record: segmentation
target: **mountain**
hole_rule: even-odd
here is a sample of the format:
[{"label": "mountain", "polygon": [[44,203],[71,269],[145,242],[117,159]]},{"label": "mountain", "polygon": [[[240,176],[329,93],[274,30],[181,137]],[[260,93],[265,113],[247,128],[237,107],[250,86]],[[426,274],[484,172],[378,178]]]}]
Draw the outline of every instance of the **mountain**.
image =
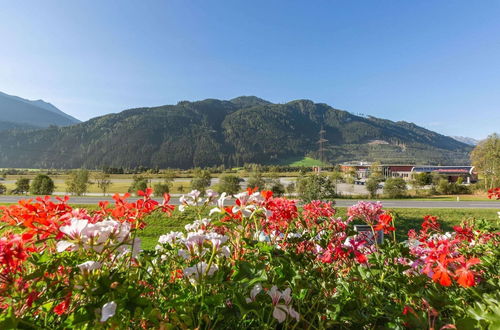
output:
[{"label": "mountain", "polygon": [[51,104],[40,100],[33,101],[10,95],[0,92],[0,130],[11,129],[23,129],[37,127],[49,127],[50,125],[63,126],[68,126],[81,122],[73,117],[66,114]]},{"label": "mountain", "polygon": [[239,97],[228,101],[209,99],[194,102],[184,101],[174,105],[126,110],[120,113],[101,116],[82,123],[67,127],[53,127],[23,131],[0,132],[0,167],[79,168],[99,168],[104,166],[132,168],[136,166],[186,168],[197,166],[240,166],[246,163],[284,164],[291,159],[307,156],[319,158],[318,143],[320,129],[325,131],[324,157],[332,163],[359,160],[377,160],[387,163],[452,164],[467,164],[471,147],[453,139],[407,122],[395,122],[374,117],[362,117],[308,100],[297,100],[282,104],[276,104],[254,97]]},{"label": "mountain", "polygon": [[464,143],[468,145],[475,146],[479,144],[480,140],[474,139],[474,138],[459,136],[450,136],[454,139],[460,142]]}]

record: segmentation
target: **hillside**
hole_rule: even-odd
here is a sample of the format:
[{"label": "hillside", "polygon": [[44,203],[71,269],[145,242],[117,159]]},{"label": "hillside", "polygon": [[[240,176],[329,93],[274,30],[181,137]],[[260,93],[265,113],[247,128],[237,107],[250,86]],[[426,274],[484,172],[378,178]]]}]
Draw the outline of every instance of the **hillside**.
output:
[{"label": "hillside", "polygon": [[454,139],[460,142],[464,143],[468,145],[475,146],[479,144],[480,140],[475,139],[470,137],[456,136],[450,136]]},{"label": "hillside", "polygon": [[100,117],[72,126],[22,131],[0,132],[0,167],[76,168],[80,167],[97,168],[104,166],[121,167],[134,167],[138,166],[187,168],[195,166],[209,166],[218,165],[235,166],[247,163],[274,163],[298,157],[309,156],[317,158],[319,131],[323,126],[327,140],[325,158],[332,163],[355,160],[379,160],[385,162],[432,164],[466,164],[471,147],[458,141],[407,122],[398,122],[372,117],[362,117],[307,100],[298,100],[283,104],[274,104],[255,97],[240,97],[229,101],[210,99],[194,102],[183,101],[175,105],[133,109]]},{"label": "hillside", "polygon": [[67,126],[81,122],[80,121],[66,114],[51,104],[40,100],[33,101],[10,95],[0,92],[0,130],[11,129],[35,127],[47,127],[51,125],[62,126]]}]

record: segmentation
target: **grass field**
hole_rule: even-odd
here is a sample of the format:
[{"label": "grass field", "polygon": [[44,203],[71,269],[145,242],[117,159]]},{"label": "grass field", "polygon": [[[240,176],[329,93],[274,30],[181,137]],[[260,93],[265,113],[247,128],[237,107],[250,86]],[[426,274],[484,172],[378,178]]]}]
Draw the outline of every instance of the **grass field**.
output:
[{"label": "grass field", "polygon": [[283,161],[278,164],[281,165],[287,165],[293,167],[304,167],[321,166],[325,166],[326,164],[319,160],[314,159],[310,157],[294,157],[296,158],[291,158]]},{"label": "grass field", "polygon": [[[397,226],[397,239],[404,240],[409,229],[415,229],[420,227],[424,216],[429,215],[438,216],[440,220],[441,225],[444,230],[451,230],[454,225],[460,224],[464,220],[469,219],[473,219],[484,221],[499,228],[500,224],[496,209],[456,209],[438,208],[429,210],[425,209],[396,208],[387,210],[397,213],[396,228]],[[173,230],[179,231],[183,231],[185,225],[197,219],[194,213],[182,213],[175,211],[171,218],[164,214],[155,214],[151,215],[146,219],[147,225],[140,233],[143,249],[151,249],[155,246],[159,236]],[[344,219],[348,208],[339,207],[336,214]]]},{"label": "grass field", "polygon": [[[397,215],[396,224],[398,240],[404,240],[409,229],[417,229],[421,224],[424,216],[431,215],[439,217],[441,226],[445,230],[451,230],[453,226],[458,224],[464,220],[473,219],[483,221],[494,227],[496,231],[500,229],[500,219],[498,218],[497,209],[462,209],[440,208],[427,209],[417,208],[396,208],[392,209],[385,209]],[[174,230],[179,231],[183,231],[185,225],[197,219],[196,213],[187,211],[183,213],[175,210],[171,216],[161,213],[155,213],[149,216],[145,220],[147,225],[144,229],[140,231],[139,237],[141,238],[143,249],[151,249],[155,246],[159,236]],[[98,205],[84,205],[72,204],[72,208],[86,208],[91,211],[96,209]],[[347,208],[343,207],[337,207],[337,216],[344,218],[346,217]]]}]

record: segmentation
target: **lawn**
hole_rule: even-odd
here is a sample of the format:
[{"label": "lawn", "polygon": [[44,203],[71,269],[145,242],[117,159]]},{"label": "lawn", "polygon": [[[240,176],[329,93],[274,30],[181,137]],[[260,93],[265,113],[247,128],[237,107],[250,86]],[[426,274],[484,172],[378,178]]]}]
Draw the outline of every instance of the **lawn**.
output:
[{"label": "lawn", "polygon": [[319,160],[314,159],[310,157],[294,157],[296,158],[291,158],[280,162],[280,165],[287,165],[293,167],[307,167],[318,166],[322,166],[326,165],[326,164]]},{"label": "lawn", "polygon": [[[409,229],[417,229],[421,224],[424,216],[431,215],[439,217],[441,225],[444,230],[451,230],[454,225],[460,224],[463,220],[474,219],[485,222],[495,227],[497,231],[500,227],[500,219],[498,218],[497,209],[472,209],[440,208],[427,209],[419,208],[395,208],[391,209],[386,209],[397,215],[396,225],[398,238],[404,240]],[[155,213],[148,216],[145,220],[147,225],[140,233],[143,249],[153,249],[156,244],[158,237],[171,231],[183,231],[185,225],[197,219],[196,213],[187,211],[184,213],[175,210],[171,217],[162,213]],[[98,206],[81,204],[72,204],[72,208],[86,208],[90,210],[95,210]],[[345,218],[347,210],[346,206],[336,208],[338,216]]]},{"label": "lawn", "polygon": [[[478,220],[485,221],[499,229],[500,223],[496,209],[462,209],[440,208],[427,209],[415,208],[395,208],[393,209],[386,209],[394,212],[397,216],[396,225],[398,238],[404,240],[409,229],[415,229],[420,227],[424,216],[429,215],[438,216],[442,227],[446,230],[451,230],[453,226],[459,224],[461,221],[474,218]],[[176,210],[171,217],[158,213],[151,215],[146,219],[147,225],[140,235],[143,249],[153,249],[159,236],[170,231],[183,231],[185,224],[192,222],[196,219],[196,214],[187,212],[183,213]],[[337,207],[337,215],[345,219],[347,208],[343,207]]]}]

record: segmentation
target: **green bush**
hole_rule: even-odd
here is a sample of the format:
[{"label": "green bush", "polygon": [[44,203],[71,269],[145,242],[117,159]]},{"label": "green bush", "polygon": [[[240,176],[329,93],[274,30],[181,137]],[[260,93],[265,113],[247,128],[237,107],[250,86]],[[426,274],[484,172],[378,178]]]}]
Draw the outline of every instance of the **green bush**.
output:
[{"label": "green bush", "polygon": [[407,187],[406,182],[404,179],[400,178],[390,178],[386,180],[384,187],[384,194],[385,194],[390,198],[400,198],[405,196],[407,191]]},{"label": "green bush", "polygon": [[87,192],[89,184],[91,184],[90,179],[90,174],[88,170],[84,169],[75,170],[70,172],[67,180],[66,181],[66,189],[68,193],[79,196],[83,195]]},{"label": "green bush", "polygon": [[168,184],[164,183],[158,183],[153,186],[154,194],[157,196],[163,196],[165,193],[169,193],[170,192],[170,188]]},{"label": "green bush", "polygon": [[14,190],[15,193],[18,194],[23,194],[27,193],[30,189],[30,180],[27,178],[19,178],[16,182],[15,184],[16,186]]},{"label": "green bush", "polygon": [[200,191],[203,195],[205,191],[209,186],[210,188],[211,180],[211,175],[210,171],[206,170],[196,169],[195,168],[193,177],[191,181],[191,189]]},{"label": "green bush", "polygon": [[298,185],[297,190],[299,194],[300,199],[306,202],[314,200],[331,200],[336,197],[336,188],[335,184],[332,179],[325,175],[321,174],[309,174],[298,179]]},{"label": "green bush", "polygon": [[134,175],[132,184],[131,185],[128,190],[129,193],[135,193],[140,190],[141,191],[145,191],[148,187],[148,183],[147,179],[142,176],[136,176]]},{"label": "green bush", "polygon": [[30,193],[36,195],[50,195],[54,192],[55,186],[54,182],[53,181],[48,175],[42,174],[38,174],[33,180],[33,181],[30,187]]},{"label": "green bush", "polygon": [[217,187],[217,191],[220,193],[225,192],[230,195],[233,195],[238,193],[241,189],[240,183],[244,180],[236,175],[229,174],[227,175],[223,175],[220,179],[219,185]]}]

